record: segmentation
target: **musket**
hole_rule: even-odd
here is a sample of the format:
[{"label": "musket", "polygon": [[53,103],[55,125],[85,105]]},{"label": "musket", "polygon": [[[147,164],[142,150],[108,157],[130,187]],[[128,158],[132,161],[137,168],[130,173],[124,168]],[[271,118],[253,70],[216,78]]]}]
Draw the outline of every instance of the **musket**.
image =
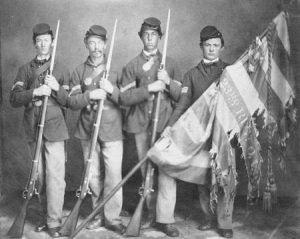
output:
[{"label": "musket", "polygon": [[[128,225],[126,230],[125,235],[128,236],[136,237],[140,235],[140,231],[143,213],[143,208],[144,204],[148,197],[150,197],[153,191],[153,180],[154,168],[152,167],[152,163],[149,159],[146,164],[146,175],[142,186],[139,191],[140,197],[141,195],[139,202],[131,219]],[[161,92],[159,91],[156,96],[156,101],[154,115],[152,119],[152,128],[151,143],[151,147],[155,143],[157,135],[157,127],[159,118],[160,110]],[[160,69],[165,69],[166,58],[168,39],[169,28],[170,18],[170,10],[169,8],[166,27],[166,31],[163,50],[161,63],[160,64]]]},{"label": "musket", "polygon": [[[77,191],[77,196],[78,198],[76,203],[68,217],[59,232],[64,236],[68,236],[72,234],[76,227],[78,220],[81,205],[84,199],[89,191],[89,183],[91,175],[91,166],[92,158],[96,148],[101,120],[103,110],[104,106],[104,100],[99,100],[95,119],[93,126],[92,138],[89,150],[88,158],[85,162],[84,170],[80,188]],[[109,79],[108,78],[111,64],[113,48],[117,25],[117,18],[115,21],[113,33],[110,47],[105,70],[101,78],[101,81]]]},{"label": "musket", "polygon": [[[146,156],[136,164],[131,170],[107,195],[99,205],[94,208],[92,213],[81,223],[71,235],[69,238],[70,239],[74,238],[87,224],[87,223],[95,217],[104,206],[115,194],[129,179],[138,169],[140,169],[143,164],[149,161],[147,156]],[[153,122],[153,126],[152,131],[155,132],[152,136],[151,141],[152,145],[154,143],[156,139],[156,135],[158,119],[160,109],[160,93],[161,95],[160,91],[157,95],[156,104]],[[170,15],[170,8],[168,14],[168,19],[166,31],[166,35],[163,52],[162,60],[160,66],[161,69],[164,69],[165,65],[167,44],[166,39],[168,39],[168,34]],[[139,206],[139,205],[144,203],[144,199],[141,198],[139,204],[137,208],[141,208],[138,213],[134,213],[142,215],[142,206]],[[152,180],[150,176],[146,174],[145,181],[149,186],[152,182]],[[147,191],[151,192],[152,190],[152,186],[150,191],[149,188]],[[137,215],[136,218],[141,218],[141,216]],[[153,174],[153,170],[151,169],[151,174]],[[140,226],[139,226],[138,231],[139,233],[140,227]],[[128,235],[126,230],[125,235]],[[147,167],[147,173],[149,167]],[[136,219],[132,220],[130,221],[134,221]],[[150,165],[152,169],[151,163]]]},{"label": "musket", "polygon": [[143,164],[148,160],[147,156],[145,156],[142,160],[137,163],[117,185],[104,197],[100,204],[96,206],[93,210],[82,222],[71,235],[69,238],[70,239],[74,238],[87,224],[90,221],[95,217],[104,206],[115,194],[134,174],[138,169],[140,169]]},{"label": "musket", "polygon": [[[38,167],[40,159],[42,140],[44,129],[45,120],[47,108],[48,100],[48,96],[43,96],[43,104],[40,119],[38,126],[38,132],[37,139],[34,152],[34,157],[31,164],[31,170],[29,179],[24,191],[23,192],[23,197],[24,201],[20,211],[13,223],[7,234],[9,237],[16,238],[21,238],[23,234],[26,215],[27,211],[27,207],[29,202],[34,195],[39,195],[38,189],[36,187],[36,183],[38,179]],[[49,70],[49,74],[51,75],[53,71],[56,51],[57,41],[60,23],[60,20],[58,20],[57,25],[55,36],[53,43],[53,47]]]}]

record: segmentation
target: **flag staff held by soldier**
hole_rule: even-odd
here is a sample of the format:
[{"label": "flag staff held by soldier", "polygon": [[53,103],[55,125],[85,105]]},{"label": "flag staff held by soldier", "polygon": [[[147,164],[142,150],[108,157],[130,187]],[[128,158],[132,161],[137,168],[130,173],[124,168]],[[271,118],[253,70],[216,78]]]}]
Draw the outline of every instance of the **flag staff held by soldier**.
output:
[{"label": "flag staff held by soldier", "polygon": [[[10,102],[13,107],[20,107],[24,106],[24,123],[25,133],[29,151],[32,158],[32,166],[29,180],[23,195],[26,201],[23,212],[23,221],[19,225],[21,213],[19,215],[8,234],[13,237],[21,237],[23,232],[26,209],[28,202],[34,194],[37,194],[42,204],[44,214],[39,224],[35,229],[36,232],[47,231],[50,236],[54,238],[60,236],[59,230],[61,225],[65,190],[65,145],[64,140],[68,139],[68,132],[62,110],[67,104],[69,84],[69,73],[65,66],[55,60],[55,54],[59,25],[58,21],[55,38],[49,25],[45,23],[41,23],[34,26],[33,31],[33,42],[36,49],[36,57],[32,60],[21,67],[19,70],[10,94]],[[16,229],[20,229],[18,234]]]},{"label": "flag staff held by soldier", "polygon": [[[143,50],[123,68],[122,77],[120,99],[121,104],[127,107],[127,111],[124,118],[124,130],[128,133],[134,134],[138,157],[140,161],[144,158],[151,145],[150,139],[153,134],[151,124],[152,119],[155,109],[153,109],[155,94],[160,91],[160,110],[157,125],[157,137],[163,131],[173,110],[173,103],[179,100],[181,89],[181,73],[175,61],[171,57],[166,57],[166,61],[164,67],[160,68],[162,59],[162,55],[158,49],[158,44],[163,35],[161,28],[161,21],[154,17],[149,17],[144,20],[138,33],[143,45]],[[174,221],[174,212],[176,197],[166,202],[164,199],[171,191],[176,190],[176,181],[172,178],[160,171],[158,177],[158,188],[157,205],[155,206],[156,197],[150,197],[146,200],[148,212],[148,220],[152,221],[152,219],[156,221],[156,227],[165,233],[169,236],[178,236],[179,232],[172,224]],[[141,171],[144,179],[146,175],[144,166]],[[172,192],[172,196],[177,194]]]},{"label": "flag staff held by soldier", "polygon": [[[200,48],[203,54],[203,58],[198,65],[189,70],[184,76],[180,100],[175,109],[163,134],[168,136],[170,133],[170,128],[189,107],[201,96],[210,85],[219,80],[224,68],[229,65],[219,58],[224,47],[224,40],[221,32],[214,26],[205,26],[200,32]],[[233,237],[232,222],[233,200],[227,203],[223,194],[218,195],[218,200],[215,212],[215,215],[212,211],[210,205],[210,185],[198,185],[200,206],[205,216],[204,220],[200,224],[198,228],[200,230],[211,230],[209,229],[217,228],[221,236],[228,238]],[[203,154],[203,156],[209,157],[210,144],[207,144],[204,149],[206,150],[207,154]],[[228,207],[228,213],[226,210]]]},{"label": "flag staff held by soldier", "polygon": [[[123,146],[122,123],[121,111],[119,104],[119,78],[117,72],[110,71],[110,67],[112,54],[113,38],[112,39],[109,55],[107,59],[105,52],[107,44],[107,31],[103,26],[97,25],[92,25],[87,31],[84,38],[84,43],[89,54],[86,60],[76,68],[72,74],[70,84],[71,91],[69,95],[68,102],[69,107],[74,110],[81,110],[77,125],[75,132],[75,137],[80,139],[86,166],[89,165],[88,175],[83,176],[88,182],[81,185],[80,195],[81,199],[86,193],[86,187],[89,187],[91,193],[93,210],[95,209],[112,189],[122,180],[122,168]],[[125,230],[120,217],[120,213],[122,208],[123,198],[122,188],[120,188],[93,219],[87,226],[87,229],[94,230],[104,226],[110,230],[123,234]],[[101,118],[95,122],[97,115]],[[67,233],[71,234],[74,228]],[[76,227],[77,218],[74,219]]]}]

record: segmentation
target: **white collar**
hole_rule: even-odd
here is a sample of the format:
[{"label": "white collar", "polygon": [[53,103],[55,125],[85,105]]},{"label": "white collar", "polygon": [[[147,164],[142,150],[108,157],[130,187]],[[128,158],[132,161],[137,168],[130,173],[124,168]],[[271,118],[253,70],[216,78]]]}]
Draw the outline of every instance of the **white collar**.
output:
[{"label": "white collar", "polygon": [[218,62],[219,60],[219,58],[213,59],[215,60],[210,60],[203,58],[203,62],[206,64],[215,63],[213,62]]},{"label": "white collar", "polygon": [[158,50],[158,49],[153,50],[155,51],[149,52],[148,52],[143,49],[143,54],[147,56],[156,55]]},{"label": "white collar", "polygon": [[38,59],[36,60],[46,60],[44,59],[49,60],[50,56],[50,54],[49,54],[47,55],[44,57],[45,56],[42,57],[38,55],[36,58]]}]

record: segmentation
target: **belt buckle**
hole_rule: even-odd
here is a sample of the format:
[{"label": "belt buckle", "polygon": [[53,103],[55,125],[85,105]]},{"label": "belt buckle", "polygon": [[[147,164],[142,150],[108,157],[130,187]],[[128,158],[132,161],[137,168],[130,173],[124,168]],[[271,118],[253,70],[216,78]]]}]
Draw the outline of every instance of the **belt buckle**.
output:
[{"label": "belt buckle", "polygon": [[149,101],[153,101],[155,97],[154,93],[153,95],[152,93],[149,99]]},{"label": "belt buckle", "polygon": [[42,100],[35,100],[37,101],[33,101],[33,105],[37,107],[40,107],[42,104]]}]

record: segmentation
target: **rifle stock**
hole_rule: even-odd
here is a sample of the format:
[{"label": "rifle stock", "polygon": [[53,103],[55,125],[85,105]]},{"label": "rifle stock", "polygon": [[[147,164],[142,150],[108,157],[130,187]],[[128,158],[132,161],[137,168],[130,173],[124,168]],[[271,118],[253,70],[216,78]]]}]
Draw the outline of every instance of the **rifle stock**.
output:
[{"label": "rifle stock", "polygon": [[133,215],[132,216],[128,225],[126,229],[125,235],[128,236],[132,236],[134,237],[139,236],[142,222],[143,212],[143,207],[146,200],[151,194],[154,190],[153,189],[153,181],[154,167],[153,169],[152,164],[148,159],[147,163],[146,178],[145,176],[144,184],[142,188],[143,192],[140,193],[140,199],[138,204]]},{"label": "rifle stock", "polygon": [[[44,127],[46,115],[48,100],[48,96],[44,96],[43,103],[40,120],[38,126],[38,130],[37,139],[34,152],[34,159],[33,157],[29,180],[23,193],[23,197],[25,200],[22,206],[21,210],[8,232],[7,235],[14,238],[18,238],[22,237],[26,217],[27,209],[29,202],[34,195],[39,193],[36,187],[36,183],[38,175],[38,168],[40,157]],[[60,24],[60,20],[58,20],[53,46],[52,54],[49,71],[51,75],[54,67],[54,63],[57,43],[58,33]]]},{"label": "rifle stock", "polygon": [[68,236],[72,234],[72,233],[75,229],[78,221],[79,213],[82,201],[84,200],[79,197],[76,203],[68,217],[64,223],[63,227],[61,228],[59,232],[60,232],[62,236]]},{"label": "rifle stock", "polygon": [[9,237],[14,238],[21,238],[23,234],[24,229],[24,225],[25,221],[27,208],[29,202],[30,201],[25,199],[23,203],[20,211],[18,215],[15,219],[14,222],[11,227],[7,234]]},{"label": "rifle stock", "polygon": [[[150,197],[153,190],[153,169],[151,161],[148,160],[147,164],[147,168],[146,175],[143,186],[142,185],[143,192],[141,196],[140,200],[130,221],[126,229],[125,235],[128,236],[136,237],[140,235],[140,231],[142,218],[143,208],[144,203],[147,197]],[[151,147],[155,143],[157,135],[157,129],[160,111],[160,106],[161,96],[162,92],[158,92],[156,96],[155,114],[152,120],[152,128],[151,143]],[[166,55],[167,49],[168,37],[170,17],[170,10],[169,8],[168,13],[166,28],[166,32],[163,51],[162,58],[160,65],[160,69],[165,69]]]},{"label": "rifle stock", "polygon": [[141,225],[143,214],[143,209],[144,203],[146,199],[146,197],[142,196],[141,197],[133,215],[132,216],[128,225],[126,229],[125,235],[128,236],[138,236],[140,232]]}]

